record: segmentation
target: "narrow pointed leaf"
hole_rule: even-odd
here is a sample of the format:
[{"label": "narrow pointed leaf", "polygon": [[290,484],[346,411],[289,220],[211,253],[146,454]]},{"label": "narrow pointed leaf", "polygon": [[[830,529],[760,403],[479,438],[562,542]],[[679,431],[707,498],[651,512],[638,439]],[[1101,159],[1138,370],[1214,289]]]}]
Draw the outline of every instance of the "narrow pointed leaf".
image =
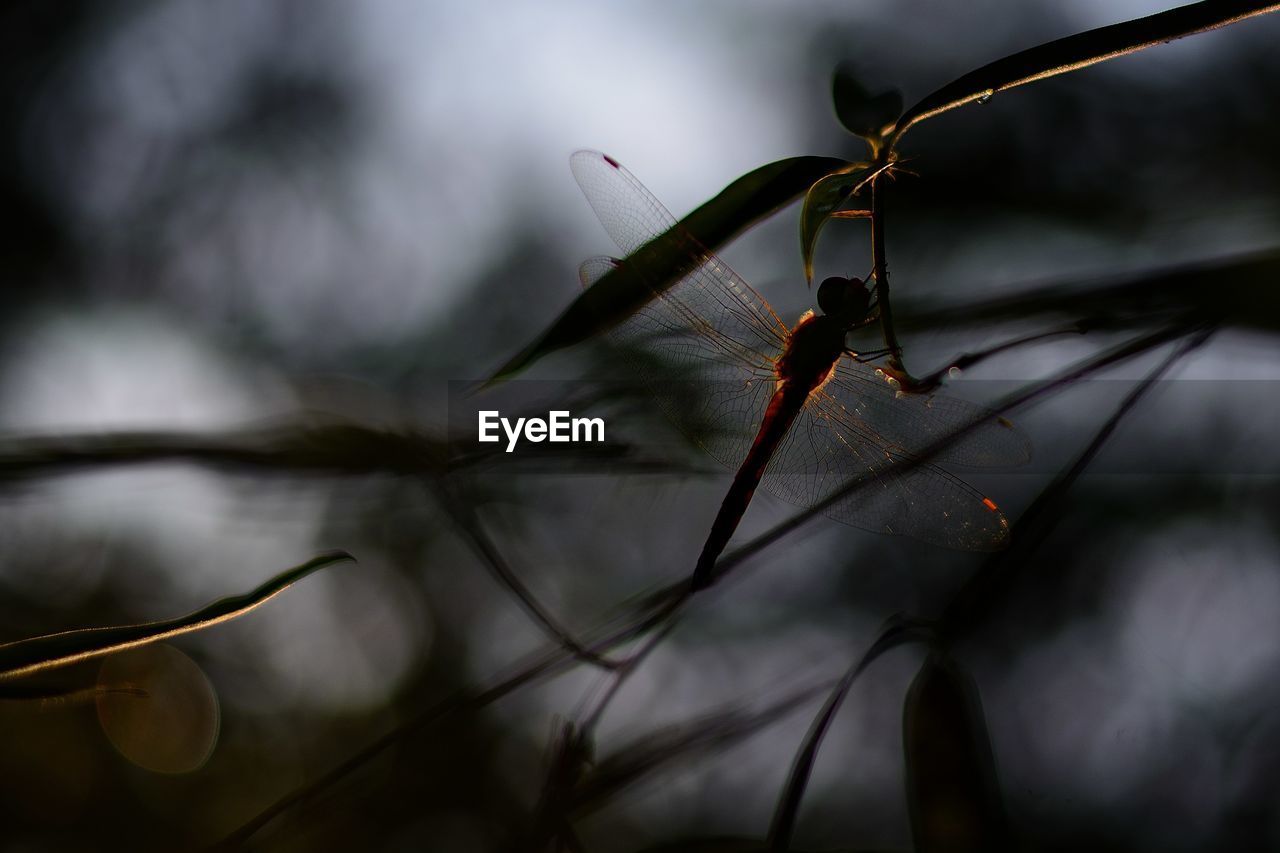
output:
[{"label": "narrow pointed leaf", "polygon": [[734,181],[719,194],[679,221],[679,238],[673,231],[655,239],[632,256],[644,254],[647,282],[623,265],[609,272],[577,298],[534,342],[528,345],[495,372],[489,382],[509,378],[551,352],[583,342],[626,319],[655,295],[655,287],[672,285],[693,266],[688,251],[688,235],[712,252],[801,195],[823,176],[849,168],[848,161],[835,158],[804,156],[784,159],[758,168]]},{"label": "narrow pointed leaf", "polygon": [[238,617],[258,607],[304,577],[322,568],[354,558],[344,552],[336,551],[321,555],[301,565],[280,574],[248,593],[221,599],[183,617],[135,625],[77,629],[0,645],[0,682],[34,674],[206,628]]},{"label": "narrow pointed leaf", "polygon": [[867,667],[888,650],[926,635],[923,626],[898,614],[888,620],[874,643],[854,665],[850,667],[833,688],[822,708],[814,720],[794,760],[786,783],[778,799],[768,837],[770,851],[789,851],[800,808],[817,755],[825,736],[846,696],[856,680]]},{"label": "narrow pointed leaf", "polygon": [[1072,71],[1186,36],[1210,30],[1280,9],[1280,3],[1251,0],[1206,0],[1148,16],[1090,30],[1052,41],[1008,56],[965,74],[927,96],[907,111],[897,123],[895,141],[910,127],[923,120],[971,102],[983,102],[1003,90]]},{"label": "narrow pointed leaf", "polygon": [[903,726],[906,764],[908,809],[916,851],[920,853],[1007,850],[1010,840],[996,776],[996,768],[977,688],[968,674],[944,652],[934,651],[926,658],[906,697]]},{"label": "narrow pointed leaf", "polygon": [[801,211],[800,222],[802,260],[807,283],[811,283],[813,278],[813,258],[819,233],[822,228],[857,191],[866,175],[867,163],[850,164],[848,170],[826,176],[814,183],[806,194]]}]

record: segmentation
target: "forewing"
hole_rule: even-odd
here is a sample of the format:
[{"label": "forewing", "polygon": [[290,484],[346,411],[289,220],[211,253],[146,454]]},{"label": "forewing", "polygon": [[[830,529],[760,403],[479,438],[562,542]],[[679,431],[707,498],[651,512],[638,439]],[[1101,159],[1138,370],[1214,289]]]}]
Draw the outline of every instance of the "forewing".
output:
[{"label": "forewing", "polygon": [[[708,320],[723,313],[734,315],[728,331],[752,331],[743,338],[752,347],[784,345],[789,331],[760,295],[738,275],[678,224],[674,216],[628,171],[611,158],[598,151],[576,151],[570,158],[571,170],[577,183],[605,229],[639,274],[644,275],[644,251],[659,245],[666,251],[673,247],[697,262],[693,269],[668,291],[683,286],[682,301],[695,310],[706,310]],[[690,291],[699,291],[701,295],[692,296]]]},{"label": "forewing", "polygon": [[[653,391],[670,420],[723,464],[735,469],[745,457],[775,384],[774,363],[785,347],[789,331],[757,293],[719,259],[678,228],[676,219],[627,171],[600,153],[583,151],[570,158],[574,176],[611,237],[629,256],[627,260],[593,259],[582,266],[583,283],[587,286],[611,269],[635,275],[652,289],[655,297],[611,331],[611,337],[629,352],[640,376]],[[644,257],[647,246],[654,240],[677,241],[690,258],[689,272],[665,290],[646,275]]]}]

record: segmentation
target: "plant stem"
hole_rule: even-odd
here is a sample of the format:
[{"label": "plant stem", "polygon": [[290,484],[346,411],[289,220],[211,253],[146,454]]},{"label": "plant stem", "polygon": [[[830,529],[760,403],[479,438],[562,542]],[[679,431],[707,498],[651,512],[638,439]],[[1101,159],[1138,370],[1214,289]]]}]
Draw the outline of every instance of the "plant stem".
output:
[{"label": "plant stem", "polygon": [[872,195],[871,216],[872,248],[873,263],[879,320],[885,345],[889,349],[888,366],[894,372],[908,378],[901,359],[901,347],[893,325],[884,235],[885,229],[885,193],[882,181],[885,173],[881,172],[872,180],[871,191]]}]

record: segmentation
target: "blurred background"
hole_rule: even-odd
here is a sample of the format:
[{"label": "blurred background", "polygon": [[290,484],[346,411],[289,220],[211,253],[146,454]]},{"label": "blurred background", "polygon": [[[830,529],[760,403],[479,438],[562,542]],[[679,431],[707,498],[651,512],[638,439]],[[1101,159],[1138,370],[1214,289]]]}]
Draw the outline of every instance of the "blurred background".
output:
[{"label": "blurred background", "polygon": [[[76,0],[6,4],[0,77],[0,430],[8,460],[21,439],[157,430],[213,435],[283,423],[343,421],[431,440],[444,435],[449,381],[483,378],[544,328],[576,296],[580,260],[615,251],[571,180],[567,155],[588,146],[618,158],[679,217],[755,166],[799,153],[860,158],[865,146],[839,128],[830,105],[830,72],[849,59],[872,90],[900,87],[909,104],[975,66],[1056,37],[1162,9],[1156,2],[797,3],[520,3]],[[62,706],[0,701],[0,851],[200,850],[439,700],[490,683],[546,639],[487,571],[448,510],[414,478],[169,464],[5,471],[0,483],[0,642],[77,627],[163,619],[246,590],[325,548],[345,548],[360,560],[312,576],[254,613],[138,658],[82,667],[72,679],[155,678],[169,721],[129,724],[130,697]],[[1224,329],[1137,408],[1074,491],[1049,540],[957,654],[979,687],[1010,827],[1027,850],[1253,850],[1280,845],[1279,621],[1276,348],[1266,332]],[[903,312],[1015,293],[1037,282],[1093,279],[1274,248],[1280,240],[1280,18],[1262,18],[1002,94],[920,125],[902,143],[907,169],[890,196],[889,256]],[[819,521],[756,557],[740,579],[705,597],[609,704],[595,744],[600,759],[656,729],[723,708],[756,709],[845,671],[892,612],[934,616],[983,559]],[[264,850],[487,850],[522,838],[537,806],[557,721],[574,718],[602,679],[583,667],[417,732],[256,834],[249,847]],[[728,472],[636,474],[588,460],[527,476],[491,474],[463,499],[529,589],[576,631],[688,572],[729,480]],[[580,814],[575,826],[586,850],[626,851],[690,835],[762,836],[793,755],[821,700],[816,698],[731,748],[673,761]],[[881,659],[856,685],[823,747],[795,836],[801,849],[910,849],[901,730],[903,696],[923,656],[910,646]],[[1018,472],[965,474],[1016,517],[1161,352],[1016,415],[1037,456]],[[796,208],[787,209],[722,252],[789,322],[812,303],[799,266]],[[1054,372],[1119,339],[1095,334],[1010,352],[953,381],[950,393],[979,400]],[[1037,325],[918,329],[906,337],[908,367],[923,372]],[[823,232],[818,277],[869,269],[865,223],[836,222]],[[578,379],[609,362],[602,348],[585,345],[540,362],[530,379]],[[738,532],[741,542],[795,511],[761,494]]]}]

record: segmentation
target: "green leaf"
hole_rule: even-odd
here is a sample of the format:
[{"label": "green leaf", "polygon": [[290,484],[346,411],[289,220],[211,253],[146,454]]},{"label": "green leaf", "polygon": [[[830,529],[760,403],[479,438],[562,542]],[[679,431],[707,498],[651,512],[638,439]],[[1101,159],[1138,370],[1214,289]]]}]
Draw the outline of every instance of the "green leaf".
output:
[{"label": "green leaf", "polygon": [[823,176],[851,168],[849,161],[828,157],[804,156],[780,160],[747,173],[683,219],[674,228],[642,247],[633,256],[643,254],[648,281],[641,280],[624,265],[610,272],[585,291],[539,336],[495,372],[488,383],[511,377],[553,351],[578,344],[617,325],[654,297],[656,287],[670,287],[693,266],[688,247],[691,239],[712,252],[801,195]]},{"label": "green leaf", "polygon": [[280,574],[248,593],[221,599],[183,617],[135,625],[77,629],[0,645],[0,682],[23,677],[206,628],[239,617],[258,607],[304,577],[322,568],[354,558],[344,552],[336,551],[318,556],[307,562]]},{"label": "green leaf", "polygon": [[1071,71],[1190,35],[1214,29],[1258,15],[1280,10],[1280,3],[1233,0],[1206,0],[1148,16],[1071,35],[1011,55],[969,72],[927,96],[907,111],[897,123],[894,142],[910,127],[923,120],[971,102],[984,102],[997,92]]},{"label": "green leaf", "polygon": [[902,112],[904,106],[902,94],[896,90],[891,90],[875,95],[870,94],[854,74],[850,64],[842,63],[836,70],[833,77],[832,95],[837,118],[846,129],[858,136],[870,140],[879,139],[885,129],[892,126]]},{"label": "green leaf", "polygon": [[926,658],[906,697],[903,728],[906,759],[908,808],[916,852],[921,853],[1008,850],[1007,824],[996,778],[995,763],[976,686],[969,675],[945,652],[935,650]]},{"label": "green leaf", "polygon": [[818,235],[823,226],[860,188],[870,164],[866,163],[850,164],[847,170],[826,176],[814,183],[806,194],[801,211],[800,226],[802,259],[806,282],[811,283],[813,278],[813,259]]}]

